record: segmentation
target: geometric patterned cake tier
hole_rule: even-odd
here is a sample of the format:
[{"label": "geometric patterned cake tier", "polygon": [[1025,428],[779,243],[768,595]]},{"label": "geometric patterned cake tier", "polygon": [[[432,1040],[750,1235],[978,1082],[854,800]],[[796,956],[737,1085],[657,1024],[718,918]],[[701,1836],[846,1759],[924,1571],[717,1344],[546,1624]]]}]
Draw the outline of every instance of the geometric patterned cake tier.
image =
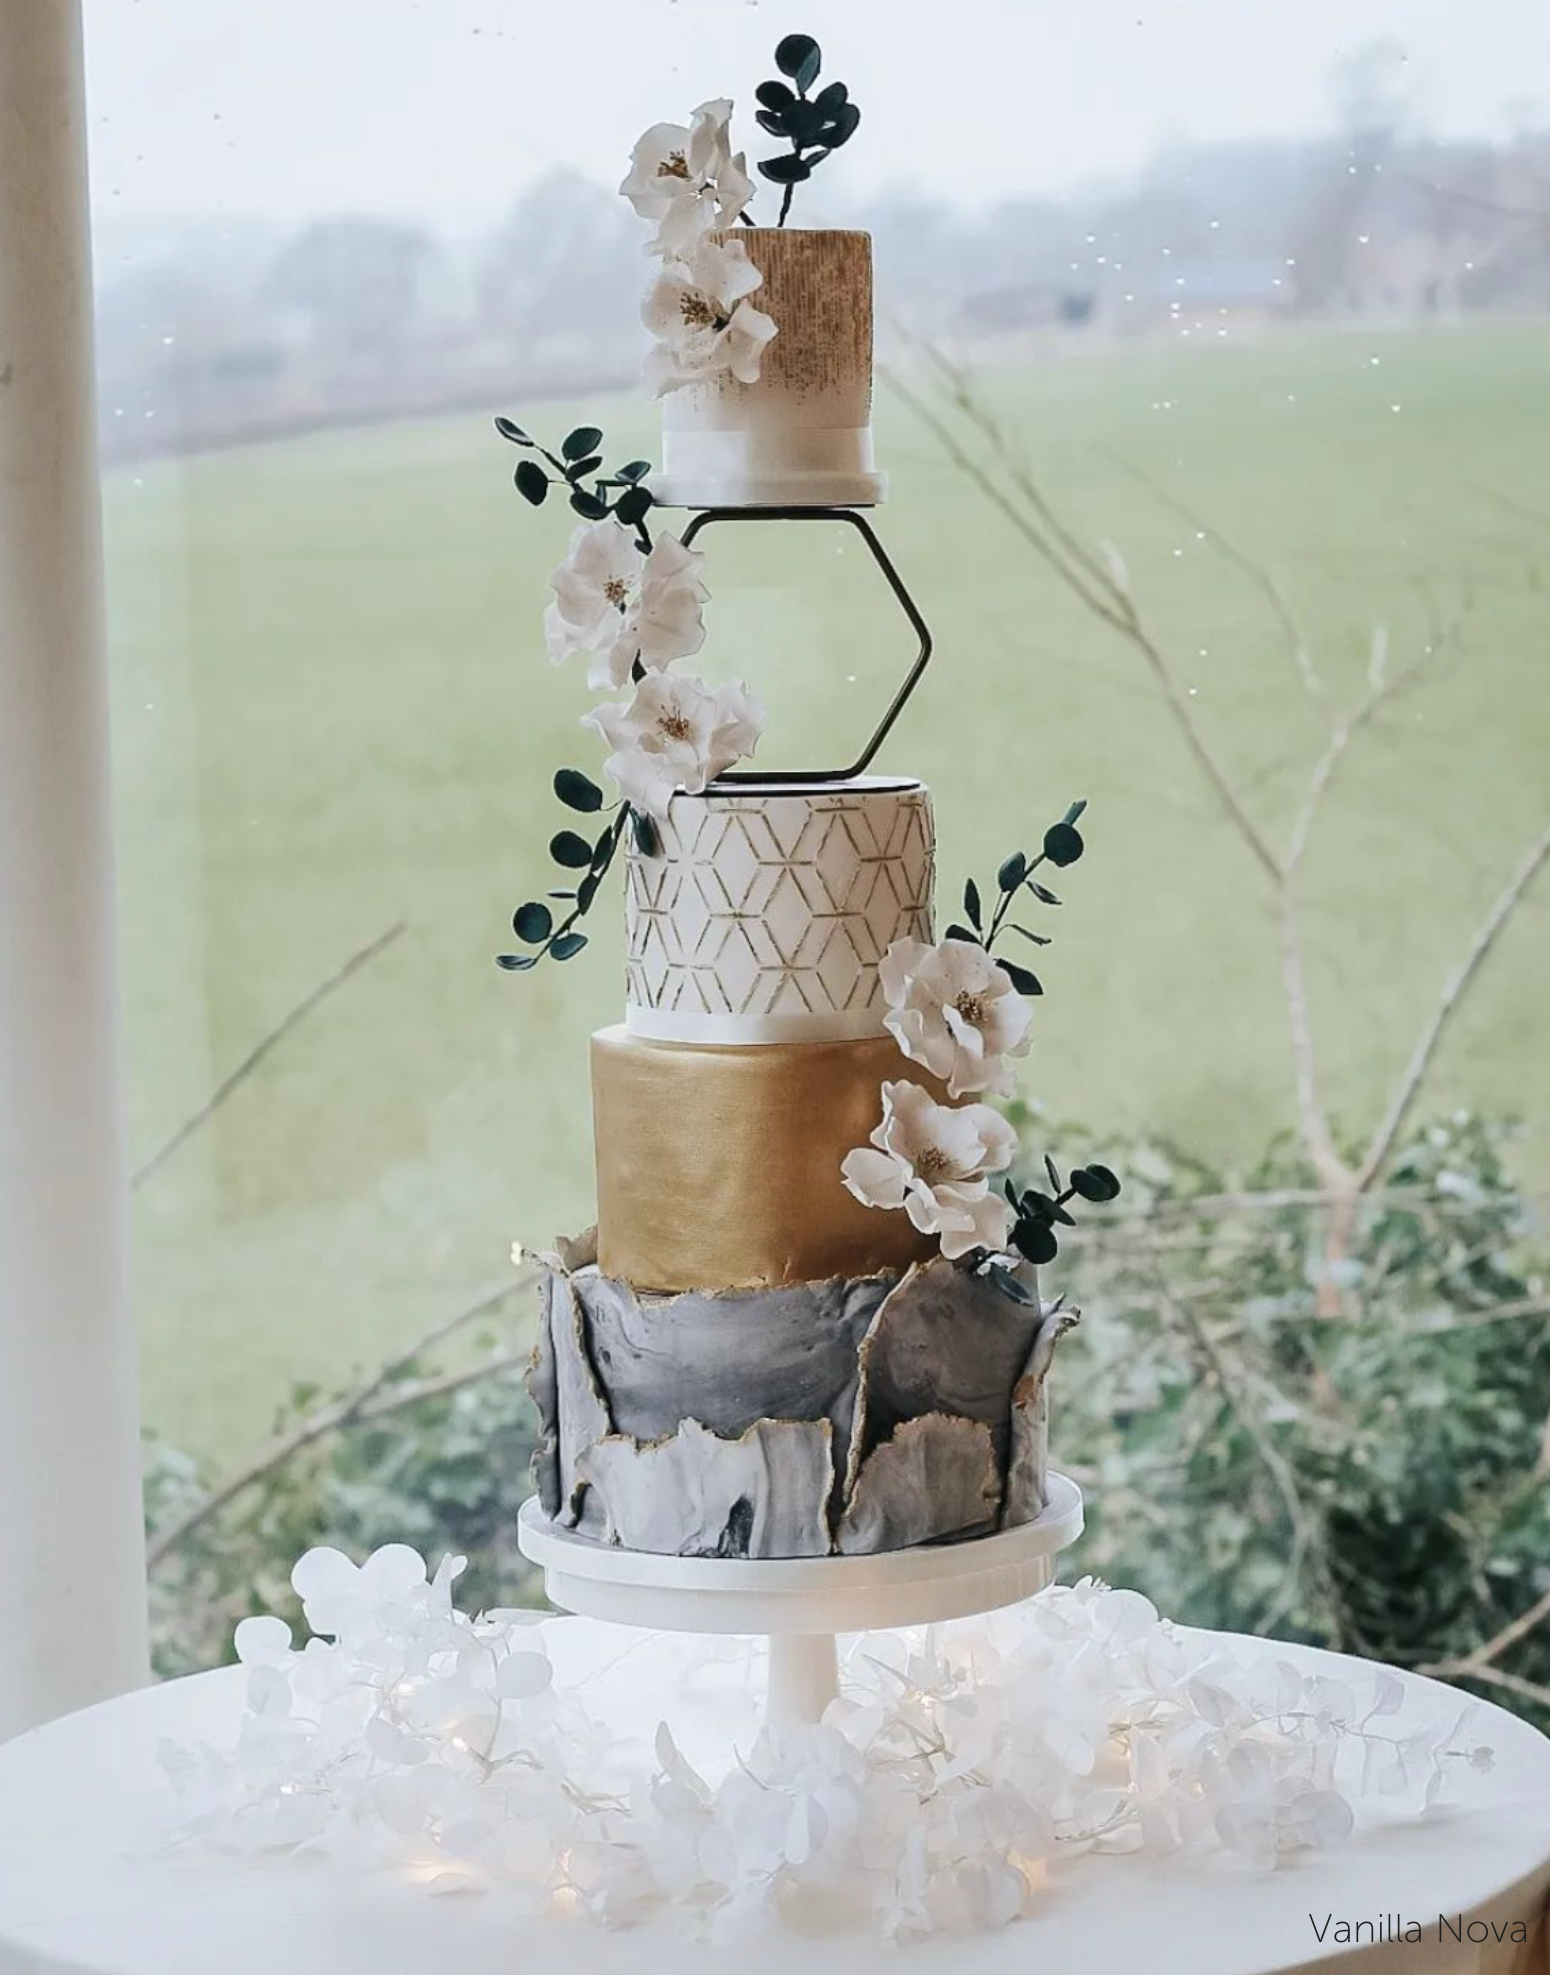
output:
[{"label": "geometric patterned cake tier", "polygon": [[626,894],[627,1026],[636,1035],[683,1042],[748,1043],[836,1040],[884,1033],[878,963],[893,940],[932,938],[934,843],[929,793],[920,782],[864,778],[846,783],[758,786],[674,796],[656,855],[629,854]]}]

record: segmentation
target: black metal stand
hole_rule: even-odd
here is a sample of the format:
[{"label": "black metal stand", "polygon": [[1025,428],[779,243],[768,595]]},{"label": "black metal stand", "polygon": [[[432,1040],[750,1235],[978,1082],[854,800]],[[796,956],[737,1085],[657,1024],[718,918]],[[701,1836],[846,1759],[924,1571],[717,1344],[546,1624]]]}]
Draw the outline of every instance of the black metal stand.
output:
[{"label": "black metal stand", "polygon": [[842,521],[858,531],[919,640],[917,656],[862,753],[845,768],[731,772],[718,777],[711,786],[718,789],[737,784],[783,784],[839,782],[862,776],[868,769],[914,691],[932,654],[933,642],[929,627],[865,515],[849,508],[787,506],[758,508],[717,508],[698,510],[682,533],[682,543],[688,548],[703,528],[722,521]]}]

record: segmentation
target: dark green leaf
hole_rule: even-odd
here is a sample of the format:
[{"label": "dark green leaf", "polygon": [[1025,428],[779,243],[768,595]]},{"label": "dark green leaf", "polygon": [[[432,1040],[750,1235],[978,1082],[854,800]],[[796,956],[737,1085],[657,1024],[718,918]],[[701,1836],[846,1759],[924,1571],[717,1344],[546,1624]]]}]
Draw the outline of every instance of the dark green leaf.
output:
[{"label": "dark green leaf", "polygon": [[496,964],[505,971],[522,971],[532,968],[540,956],[532,955],[503,954],[496,956]]},{"label": "dark green leaf", "polygon": [[847,103],[824,125],[824,139],[831,148],[838,148],[850,140],[859,124],[861,116],[860,108],[855,103]]},{"label": "dark green leaf", "polygon": [[758,85],[754,93],[756,100],[768,110],[779,112],[796,100],[794,93],[786,83],[771,79]]},{"label": "dark green leaf", "polygon": [[1052,826],[1046,831],[1043,842],[1044,855],[1055,865],[1063,868],[1075,863],[1081,856],[1085,847],[1082,837],[1074,827],[1063,822]]},{"label": "dark green leaf", "polygon": [[570,505],[575,512],[589,520],[600,520],[606,518],[609,511],[606,503],[597,496],[577,487],[572,491],[570,497]]},{"label": "dark green leaf", "polygon": [[755,111],[755,119],[759,126],[772,136],[785,138],[789,134],[785,112],[766,110]]},{"label": "dark green leaf", "polygon": [[982,930],[982,910],[979,892],[975,881],[971,878],[964,884],[963,901],[965,912],[970,924],[978,931]]},{"label": "dark green leaf", "polygon": [[1018,993],[1028,996],[1040,996],[1043,992],[1042,984],[1031,971],[1005,958],[1001,958],[999,963]]},{"label": "dark green leaf", "polygon": [[821,56],[818,43],[808,34],[793,33],[782,38],[775,50],[775,64],[782,74],[795,80],[799,89],[804,89],[809,85],[801,80],[803,70],[811,67],[813,77],[817,74]]},{"label": "dark green leaf", "polygon": [[503,416],[497,416],[494,421],[496,431],[505,439],[520,446],[527,447],[534,443],[528,434],[511,420]]},{"label": "dark green leaf", "polygon": [[600,870],[606,867],[611,859],[615,846],[614,827],[611,823],[608,828],[602,831],[593,844],[591,855],[591,863],[594,870]]},{"label": "dark green leaf", "polygon": [[573,957],[584,949],[588,943],[586,934],[571,932],[560,935],[556,938],[549,949],[552,958],[558,961],[564,961]]},{"label": "dark green leaf", "polygon": [[826,120],[813,104],[798,101],[786,111],[782,120],[785,131],[794,145],[805,149],[815,144]]},{"label": "dark green leaf", "polygon": [[1052,1221],[1059,1212],[1059,1203],[1056,1198],[1037,1189],[1029,1189],[1023,1196],[1019,1204],[1023,1215],[1032,1220]]},{"label": "dark green leaf", "polygon": [[564,830],[552,837],[549,848],[555,862],[566,868],[588,869],[592,862],[592,849],[590,844],[576,832]]},{"label": "dark green leaf", "polygon": [[594,870],[581,881],[577,893],[577,914],[584,914],[590,909],[601,881],[601,873]]},{"label": "dark green leaf", "polygon": [[1080,818],[1088,805],[1087,799],[1079,799],[1070,805],[1063,819],[1067,825],[1074,825]]},{"label": "dark green leaf", "polygon": [[1008,922],[1008,929],[1017,933],[1036,945],[1047,946],[1053,943],[1049,937],[1038,934],[1016,922]]},{"label": "dark green leaf", "polygon": [[1074,1217],[1062,1206],[1057,1203],[1053,1208],[1052,1219],[1064,1226],[1075,1227],[1076,1223]]},{"label": "dark green leaf", "polygon": [[1025,854],[1019,851],[1008,857],[1000,866],[997,874],[999,888],[1004,893],[1013,892],[1024,880],[1027,873],[1027,859]]},{"label": "dark green leaf", "polygon": [[815,106],[824,116],[833,116],[848,102],[848,93],[846,85],[840,81],[833,81],[824,87],[814,99]]},{"label": "dark green leaf", "polygon": [[613,511],[616,519],[623,525],[635,527],[642,520],[653,504],[653,496],[649,488],[639,484],[629,486],[615,503]]},{"label": "dark green leaf", "polygon": [[1052,1192],[1058,1194],[1063,1191],[1057,1166],[1050,1155],[1046,1154],[1044,1160],[1045,1169],[1050,1182]]},{"label": "dark green leaf", "polygon": [[560,768],[555,774],[553,783],[555,795],[568,807],[582,813],[594,813],[602,808],[604,801],[603,790],[581,771],[571,768]]},{"label": "dark green leaf", "polygon": [[660,846],[659,836],[654,819],[640,810],[632,810],[631,814],[636,846],[642,855],[653,856],[658,853]]},{"label": "dark green leaf", "polygon": [[1008,1177],[1003,1183],[1003,1192],[1010,1205],[1016,1210],[1019,1205],[1018,1193],[1014,1181]]},{"label": "dark green leaf", "polygon": [[596,472],[602,464],[602,455],[593,454],[571,464],[567,469],[567,476],[573,482],[587,477]]},{"label": "dark green leaf", "polygon": [[551,889],[545,894],[549,899],[559,901],[573,901],[576,895],[574,890],[568,889]]},{"label": "dark green leaf", "polygon": [[651,462],[644,460],[633,460],[616,470],[615,478],[633,483],[643,478],[652,471]]},{"label": "dark green leaf", "polygon": [[1048,906],[1059,907],[1062,903],[1061,899],[1046,887],[1031,878],[1027,881],[1027,889],[1041,902]]},{"label": "dark green leaf", "polygon": [[987,1277],[999,1290],[1013,1301],[1023,1305],[1032,1305],[1034,1297],[1011,1272],[999,1264],[992,1264],[986,1272]]},{"label": "dark green leaf", "polygon": [[1043,1221],[1019,1220],[1013,1227],[1011,1239],[1018,1251],[1030,1262],[1036,1265],[1044,1265],[1054,1260],[1058,1253],[1058,1239],[1051,1225]]},{"label": "dark green leaf", "polygon": [[1080,1197],[1092,1203],[1102,1204],[1114,1199],[1121,1190],[1118,1178],[1105,1166],[1095,1164],[1088,1167],[1072,1170],[1070,1184]]},{"label": "dark green leaf", "polygon": [[549,908],[541,902],[531,901],[519,906],[512,919],[513,929],[518,938],[529,944],[537,944],[547,939],[553,928],[553,915]]},{"label": "dark green leaf", "polygon": [[549,489],[549,482],[543,467],[535,460],[525,460],[517,464],[514,474],[514,483],[517,489],[529,503],[536,507],[543,504]]},{"label": "dark green leaf", "polygon": [[809,54],[794,74],[793,79],[799,92],[806,92],[811,88],[821,69],[821,56],[817,44],[813,43]]},{"label": "dark green leaf", "polygon": [[795,154],[759,161],[757,168],[762,175],[773,183],[788,184],[805,182],[811,175],[811,168],[804,160]]},{"label": "dark green leaf", "polygon": [[603,435],[599,428],[584,426],[573,429],[566,437],[561,446],[562,457],[568,462],[578,460],[595,452],[601,444]]},{"label": "dark green leaf", "polygon": [[982,943],[976,934],[964,926],[954,923],[947,927],[946,938],[959,940],[978,945]]}]

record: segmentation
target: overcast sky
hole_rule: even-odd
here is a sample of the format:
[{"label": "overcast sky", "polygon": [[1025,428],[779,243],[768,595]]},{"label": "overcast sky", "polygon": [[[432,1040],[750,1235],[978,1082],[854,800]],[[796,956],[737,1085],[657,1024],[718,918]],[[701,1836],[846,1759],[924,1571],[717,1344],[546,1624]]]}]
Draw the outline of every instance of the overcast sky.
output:
[{"label": "overcast sky", "polygon": [[[835,167],[855,197],[902,182],[968,202],[1128,171],[1168,140],[1305,132],[1330,125],[1332,67],[1374,37],[1394,37],[1408,53],[1404,75],[1426,127],[1443,134],[1503,134],[1517,121],[1550,121],[1550,0],[935,0],[415,0],[87,0],[95,196],[102,212],[138,219],[222,215],[293,220],[327,210],[408,214],[444,224],[484,224],[537,172],[563,164],[615,185],[634,137],[651,121],[682,118],[700,99],[726,92],[747,106],[780,34],[801,27],[823,41],[830,75],[846,80],[864,110],[862,131]],[[745,118],[746,141],[767,143]]]}]

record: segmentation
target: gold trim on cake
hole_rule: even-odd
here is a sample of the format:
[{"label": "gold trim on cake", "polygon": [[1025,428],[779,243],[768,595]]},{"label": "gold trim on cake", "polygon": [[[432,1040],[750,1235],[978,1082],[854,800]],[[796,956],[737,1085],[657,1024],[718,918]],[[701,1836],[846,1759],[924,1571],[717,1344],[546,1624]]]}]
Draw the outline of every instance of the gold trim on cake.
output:
[{"label": "gold trim on cake", "polygon": [[932,939],[933,829],[929,794],[919,782],[865,778],[819,785],[754,787],[674,796],[651,854],[630,848],[626,879],[626,1020],[632,1033],[666,1041],[757,1044],[848,1039],[885,1034],[878,964],[893,941]]},{"label": "gold trim on cake", "polygon": [[745,1288],[900,1270],[930,1254],[933,1243],[914,1229],[905,1213],[865,1208],[845,1189],[839,1167],[847,1151],[866,1143],[881,1114],[882,1081],[907,1073],[944,1097],[934,1079],[903,1062],[893,1037],[764,1045],[690,1045],[637,1038],[620,1025],[593,1034],[591,1059],[597,1171],[599,1266],[604,1274],[656,1291]]}]

